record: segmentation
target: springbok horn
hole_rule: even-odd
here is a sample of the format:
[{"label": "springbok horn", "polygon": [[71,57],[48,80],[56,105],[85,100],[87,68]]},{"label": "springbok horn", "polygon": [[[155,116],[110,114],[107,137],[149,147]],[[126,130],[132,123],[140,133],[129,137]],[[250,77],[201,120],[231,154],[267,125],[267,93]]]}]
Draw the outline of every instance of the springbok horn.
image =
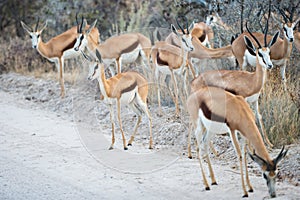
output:
[{"label": "springbok horn", "polygon": [[179,17],[183,17],[182,16],[178,16],[176,19],[177,24],[178,26],[181,30],[184,35],[185,33],[185,32],[181,25],[179,24],[178,19]]},{"label": "springbok horn", "polygon": [[248,23],[247,21],[246,24],[246,28],[249,33],[251,36],[256,42],[260,49],[261,47],[262,49],[262,47],[258,40],[257,39],[248,28],[247,22]]},{"label": "springbok horn", "polygon": [[35,32],[37,32],[39,23],[39,16],[37,22],[35,29]]}]

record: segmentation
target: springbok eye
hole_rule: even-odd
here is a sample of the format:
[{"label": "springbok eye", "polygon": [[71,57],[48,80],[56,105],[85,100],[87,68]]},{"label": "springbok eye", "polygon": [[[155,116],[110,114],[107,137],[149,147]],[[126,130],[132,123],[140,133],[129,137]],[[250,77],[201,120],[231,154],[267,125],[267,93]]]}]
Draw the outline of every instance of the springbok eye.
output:
[{"label": "springbok eye", "polygon": [[97,70],[98,68],[98,63],[94,68],[94,70]]},{"label": "springbok eye", "polygon": [[83,40],[84,38],[83,34],[82,36],[81,34],[80,40]]},{"label": "springbok eye", "polygon": [[32,38],[32,36],[30,35],[31,40]]},{"label": "springbok eye", "polygon": [[286,33],[287,29],[287,28],[284,26],[283,28]]},{"label": "springbok eye", "polygon": [[41,35],[37,35],[37,38],[41,37],[39,36]]},{"label": "springbok eye", "polygon": [[263,58],[263,56],[261,52],[259,51],[258,50],[258,55]]}]

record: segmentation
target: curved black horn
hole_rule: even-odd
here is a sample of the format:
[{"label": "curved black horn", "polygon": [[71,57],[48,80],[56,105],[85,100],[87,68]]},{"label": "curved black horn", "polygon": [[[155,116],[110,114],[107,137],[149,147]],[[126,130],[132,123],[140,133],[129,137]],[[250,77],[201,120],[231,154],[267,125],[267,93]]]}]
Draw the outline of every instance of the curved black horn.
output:
[{"label": "curved black horn", "polygon": [[38,16],[37,23],[35,28],[35,32],[39,31],[38,30],[39,21],[39,17]]},{"label": "curved black horn", "polygon": [[188,20],[186,16],[182,16],[185,21],[186,25],[187,34],[189,34],[189,27]]},{"label": "curved black horn", "polygon": [[82,15],[82,17],[80,26],[79,30],[81,34],[82,32],[83,21],[84,19]]},{"label": "curved black horn", "polygon": [[247,30],[251,36],[256,42],[259,47],[259,48],[263,48],[262,47],[258,40],[257,39],[248,28],[248,24],[247,26],[248,22],[246,22],[246,28]]},{"label": "curved black horn", "polygon": [[288,23],[288,18],[283,10],[278,7],[277,8],[282,16],[283,16],[285,23]]},{"label": "curved black horn", "polygon": [[76,14],[76,18],[77,28],[77,33],[80,33],[79,30],[78,15],[78,11]]},{"label": "curved black horn", "polygon": [[185,32],[181,25],[179,24],[178,19],[184,17],[182,16],[177,16],[176,21],[178,26],[181,30],[184,35],[185,33]]},{"label": "curved black horn", "polygon": [[265,28],[264,33],[264,39],[265,47],[267,47],[268,46],[267,41],[268,26],[269,20],[271,13],[271,0],[269,2],[269,8],[268,17]]},{"label": "curved black horn", "polygon": [[282,160],[286,155],[288,150],[284,151],[285,150],[285,146],[283,146],[280,152],[276,158],[274,160],[274,164],[277,165],[278,161],[279,163],[281,159]]}]

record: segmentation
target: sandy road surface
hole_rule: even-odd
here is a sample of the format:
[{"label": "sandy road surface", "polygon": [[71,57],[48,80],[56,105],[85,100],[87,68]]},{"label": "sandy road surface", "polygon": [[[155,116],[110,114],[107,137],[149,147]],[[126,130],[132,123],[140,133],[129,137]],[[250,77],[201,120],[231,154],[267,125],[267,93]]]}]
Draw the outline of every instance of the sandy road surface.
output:
[{"label": "sandy road surface", "polygon": [[[0,199],[102,199],[210,199],[240,199],[242,195],[240,184],[240,177],[236,170],[232,170],[229,166],[223,166],[213,163],[219,185],[211,187],[211,191],[204,191],[197,159],[189,160],[185,156],[179,157],[170,165],[151,173],[126,173],[113,169],[97,160],[97,155],[91,155],[85,147],[78,132],[78,124],[74,124],[71,119],[63,119],[55,113],[29,107],[25,101],[14,101],[13,95],[0,91]],[[278,199],[300,199],[300,187],[296,187],[285,182],[277,183]],[[251,179],[255,190],[248,199],[264,199],[268,196],[266,186],[262,178],[252,174]],[[117,149],[110,151],[105,148],[100,148],[99,152],[108,157],[113,155],[122,161],[124,152]],[[161,160],[157,157],[149,162],[159,165]],[[127,167],[134,169],[137,163],[129,161]],[[141,162],[138,166],[148,168],[147,162]],[[161,158],[168,158],[168,153]],[[169,158],[173,159],[171,153]]]}]

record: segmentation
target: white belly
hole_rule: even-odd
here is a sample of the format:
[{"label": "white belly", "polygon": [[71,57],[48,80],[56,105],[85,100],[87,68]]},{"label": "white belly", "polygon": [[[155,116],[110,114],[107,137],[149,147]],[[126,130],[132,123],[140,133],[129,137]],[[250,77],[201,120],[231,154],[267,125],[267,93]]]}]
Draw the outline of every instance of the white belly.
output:
[{"label": "white belly", "polygon": [[72,48],[67,50],[63,53],[63,54],[64,59],[67,59],[74,58],[80,55],[82,53],[79,51],[75,51],[74,48]]},{"label": "white belly", "polygon": [[258,99],[260,95],[260,93],[257,93],[253,95],[245,98],[246,101],[250,103],[252,103],[256,101],[258,101]]},{"label": "white belly", "polygon": [[111,63],[115,62],[116,59],[103,59],[103,62],[105,66],[109,66]]},{"label": "white belly", "polygon": [[250,51],[246,50],[244,56],[244,64],[242,65],[246,66],[248,64],[254,67],[256,66],[256,56],[252,56],[249,52]]},{"label": "white belly", "polygon": [[127,64],[132,63],[136,61],[139,55],[140,50],[141,48],[139,44],[138,47],[132,51],[131,52],[122,54],[121,57],[122,63]]},{"label": "white belly", "polygon": [[280,59],[282,60],[271,60],[273,64],[273,65],[278,66],[283,66],[285,63],[285,59]]},{"label": "white belly", "polygon": [[[158,70],[162,73],[165,74],[171,75],[171,69],[170,71],[169,66],[165,65],[157,65]],[[181,74],[181,70],[182,72],[181,68],[178,68],[174,70],[173,69],[174,73]]]},{"label": "white belly", "polygon": [[201,109],[199,109],[199,120],[201,120],[204,126],[209,133],[218,134],[227,133],[225,132],[230,132],[230,130],[226,123],[223,123],[210,120],[205,117]]},{"label": "white belly", "polygon": [[121,101],[121,104],[126,105],[128,105],[133,100],[135,96],[138,91],[138,86],[136,86],[134,90],[127,92],[122,94],[120,101]]}]

